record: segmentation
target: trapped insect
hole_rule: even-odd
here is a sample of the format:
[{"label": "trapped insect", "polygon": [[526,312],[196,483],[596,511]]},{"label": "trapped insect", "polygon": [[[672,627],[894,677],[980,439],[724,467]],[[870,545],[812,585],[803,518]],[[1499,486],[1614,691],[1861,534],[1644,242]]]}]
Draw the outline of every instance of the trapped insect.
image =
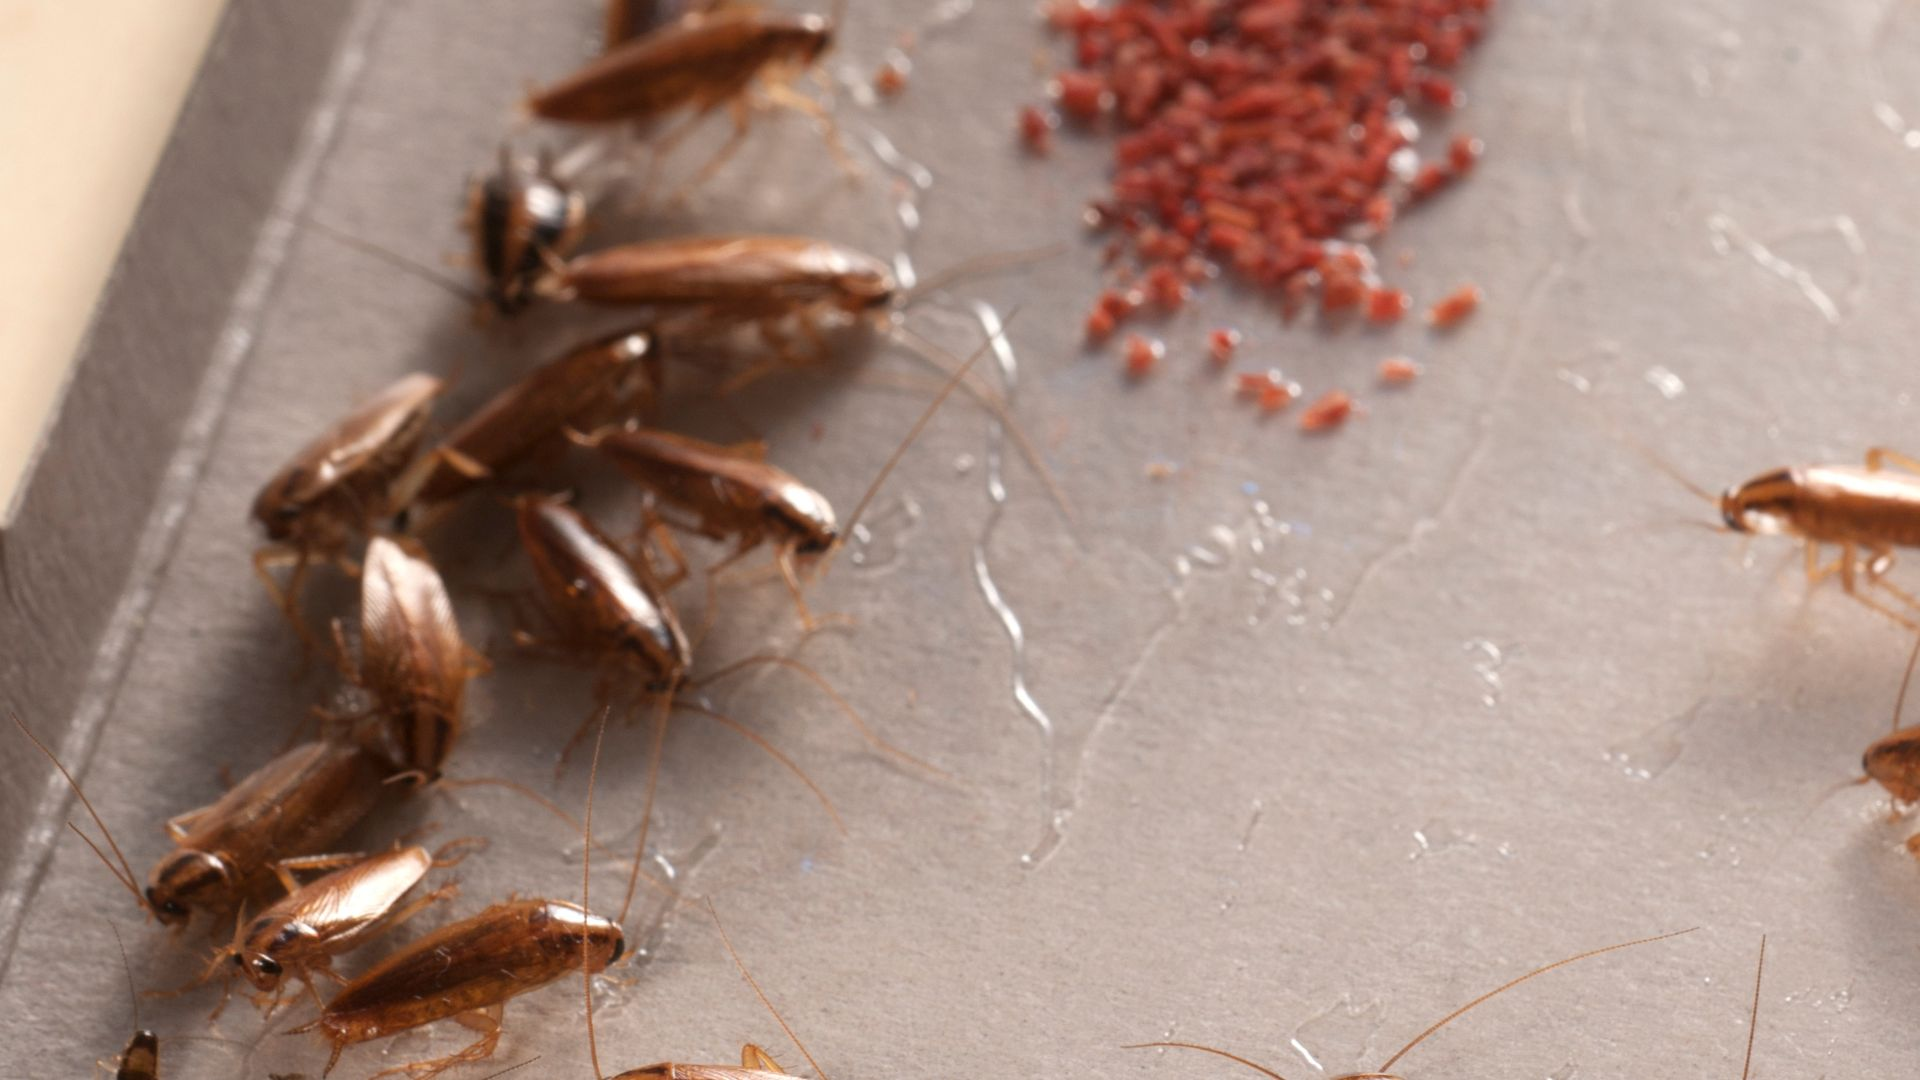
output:
[{"label": "trapped insect", "polygon": [[[1891,595],[1911,609],[1920,609],[1914,597],[1883,579],[1894,562],[1894,548],[1920,546],[1920,459],[1878,446],[1867,451],[1863,466],[1821,465],[1778,469],[1729,488],[1716,499],[1689,484],[1694,493],[1717,503],[1726,528],[1733,532],[1796,537],[1804,542],[1806,576],[1812,583],[1837,574],[1847,594],[1912,630],[1915,623],[1858,589],[1858,577]],[[1839,548],[1835,561],[1821,566],[1821,548],[1828,543]]]},{"label": "trapped insect", "polygon": [[66,779],[99,829],[115,859],[110,859],[92,839],[69,823],[140,905],[165,926],[185,926],[195,909],[227,912],[276,882],[275,864],[324,851],[373,810],[386,792],[388,769],[379,759],[345,740],[323,740],[297,745],[256,770],[208,806],[178,816],[165,824],[175,848],[153,865],[143,892],[128,860],[73,775],[16,715],[13,721]]},{"label": "trapped insect", "polygon": [[314,1021],[293,1031],[317,1031],[332,1047],[325,1073],[330,1073],[347,1047],[453,1017],[482,1033],[474,1043],[452,1055],[381,1070],[375,1077],[404,1074],[416,1077],[431,1076],[455,1065],[490,1058],[500,1039],[505,1001],[547,984],[578,968],[598,972],[619,959],[626,947],[620,926],[567,901],[527,899],[502,902],[422,937],[381,960],[341,989]]},{"label": "trapped insect", "polygon": [[481,482],[496,479],[520,463],[564,450],[566,428],[588,428],[639,414],[652,406],[662,382],[661,353],[650,331],[635,327],[599,338],[569,350],[505,389],[454,427],[436,449],[437,455],[415,494],[416,505],[428,508],[451,501]]},{"label": "trapped insect", "polygon": [[485,301],[503,315],[521,310],[531,297],[533,286],[551,264],[573,253],[586,231],[586,197],[556,174],[554,162],[543,152],[530,167],[503,144],[495,173],[471,181],[463,226],[470,236],[472,263],[483,279]]},{"label": "trapped insect", "polygon": [[[813,67],[832,42],[836,20],[817,14],[794,13],[742,5],[688,13],[671,22],[617,44],[580,69],[530,94],[524,105],[528,115],[549,121],[579,125],[643,124],[685,109],[691,114],[681,126],[660,137],[654,144],[655,167],[706,114],[725,104],[735,127],[731,137],[688,185],[695,186],[714,175],[737,150],[750,130],[756,83],[768,104],[798,111],[818,121],[826,132],[829,149],[849,169],[832,117],[823,106],[790,88],[794,75]],[[620,31],[613,29],[616,13],[609,13],[609,38]]]},{"label": "trapped insect", "polygon": [[[306,445],[261,488],[251,510],[270,542],[254,554],[254,570],[285,615],[304,638],[307,633],[298,609],[298,598],[310,565],[316,560],[334,562],[350,572],[356,569],[347,552],[355,535],[372,535],[409,502],[429,467],[441,460],[460,460],[448,450],[416,462],[417,451],[425,435],[433,402],[446,391],[446,381],[432,375],[408,374],[343,417]],[[291,564],[293,568],[284,587],[273,578],[271,567]]]},{"label": "trapped insect", "polygon": [[[776,565],[808,630],[817,625],[805,601],[802,574],[810,565],[817,565],[839,547],[845,534],[828,499],[789,473],[765,461],[766,445],[756,442],[726,446],[668,432],[631,427],[603,429],[586,435],[569,433],[575,443],[595,450],[664,505],[693,518],[683,526],[712,540],[733,539],[735,550],[706,571],[709,579],[765,542],[773,547]],[[849,517],[849,529],[860,517],[908,449],[991,344],[990,338],[953,374],[883,464]]]},{"label": "trapped insect", "polygon": [[352,660],[339,621],[332,625],[343,674],[374,698],[372,722],[361,727],[364,742],[398,770],[428,783],[438,779],[443,763],[462,731],[466,683],[490,666],[463,638],[444,584],[422,546],[414,540],[375,537],[368,544],[362,577],[359,661]]},{"label": "trapped insect", "polygon": [[[1343,1074],[1330,1080],[1402,1080],[1399,1076],[1388,1071],[1412,1049],[1465,1013],[1494,997],[1535,977],[1582,960],[1623,949],[1668,939],[1690,933],[1696,928],[1683,930],[1608,946],[1585,952],[1539,967],[1476,998],[1450,1013],[1423,1031],[1374,1070],[1368,1072]],[[1127,1049],[1156,1048],[1172,1048],[1196,1050],[1222,1057],[1259,1072],[1274,1080],[1283,1080],[1279,1073],[1254,1061],[1215,1047],[1185,1042],[1160,1041],[1128,1045]]]},{"label": "trapped insect", "polygon": [[[358,948],[434,903],[449,900],[458,892],[452,882],[406,903],[402,903],[432,868],[456,865],[469,842],[457,841],[436,854],[414,845],[369,856],[321,856],[285,861],[274,867],[287,895],[237,927],[231,943],[217,950],[207,974],[209,978],[224,968],[246,979],[257,990],[269,1016],[279,1005],[287,979],[300,979],[317,1004],[322,1004],[312,979],[319,975],[344,982],[331,968],[333,958]],[[303,885],[294,878],[295,871],[332,868],[331,872]]]}]

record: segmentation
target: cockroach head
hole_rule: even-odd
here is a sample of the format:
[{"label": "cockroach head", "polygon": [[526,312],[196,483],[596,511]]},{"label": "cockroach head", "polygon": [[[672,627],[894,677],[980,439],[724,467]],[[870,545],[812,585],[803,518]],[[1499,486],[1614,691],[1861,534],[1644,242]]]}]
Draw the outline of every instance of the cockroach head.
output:
[{"label": "cockroach head", "polygon": [[1873,744],[1863,756],[1862,767],[1864,774],[1885,788],[1896,801],[1905,804],[1920,802],[1920,730],[1906,729],[1894,733]]},{"label": "cockroach head", "polygon": [[1719,504],[1724,523],[1731,530],[1736,532],[1770,534],[1780,532],[1793,514],[1801,485],[1790,469],[1781,469],[1728,488],[1721,496]]},{"label": "cockroach head", "polygon": [[216,891],[224,891],[232,886],[232,877],[224,861],[208,853],[189,850],[176,850],[154,867],[145,893],[150,910],[159,921],[171,927],[183,926],[189,919],[191,907]]},{"label": "cockroach head", "polygon": [[792,53],[802,64],[811,64],[832,47],[836,27],[832,19],[824,15],[810,13],[796,16],[787,30],[787,34]]}]

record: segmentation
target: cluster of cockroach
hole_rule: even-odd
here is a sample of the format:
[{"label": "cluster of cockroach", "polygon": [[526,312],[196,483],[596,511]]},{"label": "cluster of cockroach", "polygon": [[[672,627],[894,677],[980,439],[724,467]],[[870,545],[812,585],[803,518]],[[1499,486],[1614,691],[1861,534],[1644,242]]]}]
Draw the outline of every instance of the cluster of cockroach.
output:
[{"label": "cluster of cockroach", "polygon": [[[242,977],[268,1017],[300,986],[319,1013],[299,1028],[328,1042],[330,1073],[347,1047],[451,1018],[481,1033],[463,1051],[382,1071],[422,1078],[494,1054],[505,1001],[579,971],[590,981],[627,951],[623,928],[640,879],[667,716],[676,709],[700,713],[741,732],[814,787],[792,762],[744,725],[687,699],[688,693],[757,664],[776,664],[811,678],[881,751],[938,772],[878,737],[821,676],[786,656],[753,657],[695,676],[695,652],[705,631],[688,634],[671,592],[693,575],[675,532],[733,548],[704,572],[712,621],[715,575],[749,554],[768,548],[804,625],[813,629],[804,578],[823,569],[895,464],[979,357],[958,364],[845,520],[817,490],[767,461],[762,444],[720,445],[650,426],[670,359],[690,359],[702,338],[754,329],[768,358],[723,384],[723,390],[786,365],[827,359],[823,320],[880,314],[906,299],[883,260],[801,235],[696,236],[580,250],[588,201],[546,154],[533,169],[505,150],[499,172],[474,185],[467,223],[488,309],[505,316],[544,300],[633,309],[641,323],[563,351],[449,427],[432,416],[449,380],[411,373],[352,409],[298,452],[260,489],[251,514],[268,538],[253,566],[308,653],[326,653],[366,707],[322,713],[319,737],[288,747],[209,805],[166,822],[173,847],[141,880],[74,777],[54,758],[102,836],[76,832],[155,920],[178,930],[199,913],[235,927],[191,989],[222,979],[221,1010]],[[453,881],[415,895],[428,874],[466,858],[480,842],[460,839],[434,850],[407,841],[373,854],[338,854],[337,844],[390,801],[454,783],[501,783],[573,820],[543,796],[508,779],[456,780],[442,774],[462,735],[467,684],[491,665],[465,638],[427,542],[455,504],[482,490],[509,508],[545,619],[514,634],[522,651],[560,654],[596,667],[595,707],[574,738],[605,729],[623,694],[658,704],[645,806],[625,900],[615,920],[590,912],[592,793],[601,741],[589,772],[581,901],[512,897],[403,945],[348,980],[332,963],[458,890]],[[786,85],[830,45],[833,18],[709,3],[661,13],[657,4],[612,2],[602,55],[526,99],[527,114],[606,137],[686,114],[690,122],[650,141],[657,161],[698,119],[723,106],[733,114],[734,137],[699,175],[709,176],[737,146],[756,104],[775,104],[828,120],[820,106]],[[589,454],[638,488],[643,524],[632,537],[615,537],[550,480],[569,453]],[[339,618],[316,634],[301,601],[312,570],[332,564],[359,582],[358,647]],[[749,1078],[780,1073],[768,1054],[750,1045],[739,1068],[657,1064],[621,1077]],[[158,1077],[158,1040],[143,1031],[120,1058],[119,1077]],[[341,984],[323,999],[318,981]]]},{"label": "cluster of cockroach", "polygon": [[[1920,801],[1920,727],[1899,727],[1920,646],[1920,599],[1888,578],[1898,548],[1920,547],[1920,459],[1881,446],[1868,449],[1862,465],[1813,465],[1777,469],[1732,486],[1717,496],[1691,481],[1656,456],[1649,458],[1697,497],[1717,507],[1721,521],[1715,530],[1750,535],[1782,535],[1803,543],[1805,576],[1810,586],[1837,576],[1846,595],[1916,636],[1894,703],[1892,732],[1871,744],[1863,755],[1863,774],[1839,787],[1878,782],[1893,798],[1892,822]],[[1920,860],[1920,833],[1907,839],[1906,850]],[[1831,561],[1822,561],[1828,546],[1837,551]]]}]

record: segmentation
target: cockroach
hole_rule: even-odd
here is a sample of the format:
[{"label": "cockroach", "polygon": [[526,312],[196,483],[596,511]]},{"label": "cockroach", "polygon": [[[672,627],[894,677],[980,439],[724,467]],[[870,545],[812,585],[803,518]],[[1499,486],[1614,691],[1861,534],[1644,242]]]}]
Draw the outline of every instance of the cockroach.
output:
[{"label": "cockroach", "polygon": [[442,765],[462,730],[466,683],[490,666],[462,637],[445,584],[417,540],[377,536],[368,542],[361,580],[360,652],[357,663],[351,661],[339,621],[332,624],[342,669],[348,679],[368,692],[374,700],[375,721],[362,727],[366,743],[400,771],[428,783],[438,779]]},{"label": "cockroach", "polygon": [[577,970],[599,971],[620,959],[626,946],[620,926],[567,901],[526,899],[502,902],[422,937],[384,959],[350,982],[328,1002],[318,1019],[294,1031],[318,1031],[332,1047],[325,1073],[330,1073],[347,1047],[453,1017],[483,1033],[477,1041],[450,1056],[382,1070],[374,1076],[431,1076],[458,1064],[489,1058],[499,1043],[504,1002]]},{"label": "cockroach", "polygon": [[[1920,636],[1916,636],[1896,697],[1891,732],[1872,743],[1862,756],[1862,776],[1829,789],[1828,796],[1845,787],[1877,782],[1888,792],[1894,802],[1888,820],[1896,822],[1907,808],[1920,801],[1920,727],[1901,728],[1901,720],[1916,664],[1920,659]],[[1907,838],[1906,848],[1915,858],[1920,859],[1920,832]]]},{"label": "cockroach", "polygon": [[349,741],[329,739],[305,743],[283,753],[237,783],[212,805],[170,819],[166,827],[176,847],[153,866],[143,892],[132,867],[76,779],[16,715],[13,721],[68,782],[102,834],[113,859],[85,833],[69,823],[140,905],[165,926],[185,926],[193,910],[230,911],[274,881],[276,863],[322,852],[370,813],[385,792],[389,769],[378,758]]},{"label": "cockroach", "polygon": [[[1793,536],[1804,542],[1806,576],[1812,584],[1837,574],[1847,594],[1907,628],[1916,629],[1914,622],[1857,589],[1857,576],[1863,569],[1866,582],[1889,593],[1910,608],[1920,608],[1914,597],[1883,579],[1894,562],[1894,548],[1920,545],[1920,460],[1885,447],[1868,449],[1863,466],[1826,465],[1785,468],[1769,472],[1727,489],[1717,498],[1677,476],[1693,493],[1718,505],[1725,529],[1738,533]],[[1840,550],[1834,562],[1821,566],[1822,545],[1833,544]]]},{"label": "cockroach", "polygon": [[[417,373],[407,375],[343,417],[302,449],[266,483],[255,499],[251,515],[261,524],[270,543],[254,554],[254,570],[292,624],[306,636],[296,604],[307,571],[313,560],[332,561],[351,571],[346,552],[352,536],[369,534],[411,500],[408,488],[422,481],[415,457],[427,429],[432,403],[446,390],[446,383],[438,377]],[[290,563],[294,568],[284,588],[276,581],[269,568]]]},{"label": "cockroach", "polygon": [[419,487],[415,502],[430,506],[450,501],[487,477],[494,477],[546,449],[565,446],[562,432],[569,427],[584,429],[637,413],[651,405],[662,383],[661,353],[650,331],[635,327],[597,339],[566,352],[501,392],[453,429],[439,445],[443,453]]},{"label": "cockroach", "polygon": [[803,330],[814,332],[809,316],[826,310],[857,314],[885,307],[896,297],[897,281],[884,261],[844,246],[804,236],[746,234],[673,238],[626,243],[582,254],[555,265],[540,289],[558,299],[602,306],[636,306],[689,310],[717,321],[756,320],[765,332],[771,322],[799,314]]},{"label": "cockroach", "polygon": [[496,173],[470,183],[464,226],[472,243],[472,262],[483,278],[485,300],[503,315],[517,312],[530,300],[533,286],[551,264],[570,255],[580,243],[586,228],[586,198],[559,178],[550,157],[543,153],[530,168],[503,145]]},{"label": "cockroach", "polygon": [[[402,905],[403,901],[431,869],[456,865],[469,842],[457,841],[434,854],[419,846],[408,846],[369,856],[321,856],[283,861],[274,867],[288,895],[237,927],[232,942],[216,951],[207,978],[225,967],[248,980],[259,993],[269,1015],[278,1007],[287,978],[298,978],[319,1004],[313,978],[317,975],[344,982],[330,967],[334,957],[355,949],[436,902],[447,900],[457,894],[457,884],[450,883]],[[295,870],[340,867],[303,886],[293,876]]]},{"label": "cockroach", "polygon": [[659,430],[610,428],[574,437],[577,444],[597,450],[624,473],[666,503],[693,516],[692,529],[711,540],[733,539],[736,550],[708,571],[715,572],[766,542],[773,545],[777,564],[798,608],[810,625],[796,562],[824,554],[835,546],[840,536],[831,504],[815,490],[765,460],[765,445],[757,442],[725,446]]},{"label": "cockroach", "polygon": [[[1693,932],[1691,928],[1683,930],[1594,949],[1539,967],[1476,998],[1450,1013],[1423,1031],[1389,1058],[1377,1070],[1339,1075],[1330,1080],[1402,1080],[1399,1076],[1388,1071],[1412,1049],[1462,1015],[1494,997],[1535,977],[1582,960],[1623,949],[1659,941]],[[1126,1049],[1171,1048],[1195,1050],[1222,1057],[1259,1072],[1273,1080],[1284,1080],[1278,1072],[1242,1056],[1207,1045],[1185,1042],[1162,1041],[1127,1045]]]},{"label": "cockroach", "polygon": [[[754,442],[726,446],[668,432],[630,427],[605,429],[585,435],[569,433],[575,443],[595,450],[662,502],[694,518],[689,528],[712,540],[733,539],[736,549],[708,571],[709,577],[764,543],[773,545],[776,564],[808,629],[816,624],[804,600],[801,561],[815,562],[838,548],[845,531],[837,525],[833,507],[823,495],[785,471],[765,461],[765,444]],[[991,339],[955,372],[883,465],[857,505],[848,525],[856,521],[907,450],[990,345]]]},{"label": "cockroach", "polygon": [[758,81],[770,104],[799,111],[820,123],[827,132],[829,149],[848,167],[831,115],[820,105],[789,87],[793,74],[810,68],[831,45],[836,20],[823,15],[794,13],[743,6],[688,13],[670,23],[615,46],[574,73],[528,95],[525,112],[542,120],[579,125],[650,123],[683,109],[691,111],[688,121],[656,142],[655,165],[700,120],[718,106],[728,105],[735,129],[730,139],[691,182],[696,185],[719,170],[744,141],[752,120],[749,92]]}]

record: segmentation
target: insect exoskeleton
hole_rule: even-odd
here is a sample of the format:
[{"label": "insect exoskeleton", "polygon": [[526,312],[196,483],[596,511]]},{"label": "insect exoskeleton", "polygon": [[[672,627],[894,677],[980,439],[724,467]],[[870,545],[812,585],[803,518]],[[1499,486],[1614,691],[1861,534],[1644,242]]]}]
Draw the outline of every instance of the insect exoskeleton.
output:
[{"label": "insect exoskeleton", "polygon": [[[1920,607],[1912,596],[1883,579],[1893,560],[1895,547],[1920,547],[1920,464],[1920,460],[1886,448],[1872,448],[1866,453],[1864,467],[1825,465],[1778,469],[1728,489],[1716,500],[1725,526],[1735,532],[1793,536],[1805,541],[1806,574],[1812,582],[1837,574],[1848,594],[1911,629],[1914,622],[1857,590],[1856,579],[1863,569],[1867,582],[1893,595],[1910,609]],[[1820,565],[1820,549],[1825,543],[1839,547],[1839,554],[1831,564]]]},{"label": "insect exoskeleton", "polygon": [[471,238],[473,264],[483,277],[486,300],[503,315],[517,312],[530,300],[534,284],[554,264],[570,255],[582,240],[586,225],[586,198],[556,175],[551,159],[544,153],[530,166],[503,145],[496,172],[470,183],[465,227]]},{"label": "insect exoskeleton", "polygon": [[[345,563],[347,547],[354,536],[368,534],[397,510],[395,486],[415,456],[427,429],[432,404],[446,389],[444,380],[424,373],[409,374],[350,412],[303,448],[267,482],[255,499],[251,512],[271,542],[254,554],[255,571],[295,626],[301,627],[297,607],[299,591],[310,563],[317,559]],[[284,589],[275,581],[268,568],[289,563],[295,567]]]},{"label": "insect exoskeleton", "polygon": [[[453,429],[439,446],[443,453],[432,462],[414,497],[419,505],[432,506],[453,500],[486,478],[499,476],[519,463],[564,446],[563,432],[568,428],[587,428],[637,414],[651,405],[662,383],[661,352],[648,328],[630,328],[583,344],[548,362],[494,397]],[[464,468],[450,462],[461,459]]]},{"label": "insect exoskeleton", "polygon": [[[1384,1062],[1377,1070],[1342,1074],[1330,1080],[1404,1080],[1399,1075],[1388,1071],[1411,1050],[1461,1016],[1489,1000],[1529,980],[1562,967],[1596,956],[1644,944],[1660,941],[1690,933],[1697,927],[1616,944],[1585,952],[1539,967],[1476,998],[1428,1027]],[[1184,1042],[1159,1041],[1127,1045],[1128,1049],[1157,1048],[1172,1048],[1196,1050],[1227,1059],[1259,1072],[1274,1080],[1285,1080],[1276,1071],[1244,1057],[1207,1045]]]},{"label": "insect exoskeleton", "polygon": [[[785,85],[795,73],[809,67],[832,45],[833,21],[824,16],[741,6],[690,14],[619,44],[575,72],[529,95],[525,107],[529,114],[546,120],[570,124],[603,125],[653,121],[684,108],[696,119],[722,104],[731,107],[735,135],[700,172],[695,182],[713,174],[739,146],[751,124],[748,92],[758,78],[770,104],[794,109],[815,118],[827,128],[831,150],[842,156],[827,110]],[[669,133],[655,149],[662,156],[691,126]]]},{"label": "insect exoskeleton", "polygon": [[130,864],[75,778],[16,716],[15,723],[66,779],[103,835],[113,860],[85,833],[74,829],[143,908],[166,926],[183,926],[195,909],[227,912],[276,881],[276,863],[322,852],[371,812],[386,792],[389,769],[379,758],[348,741],[328,739],[306,743],[289,749],[237,783],[214,803],[171,819],[165,826],[176,847],[153,865],[143,892]]},{"label": "insect exoskeleton", "polygon": [[648,690],[669,690],[686,679],[693,662],[691,644],[654,575],[644,562],[632,559],[587,517],[557,498],[525,494],[514,501],[519,533],[562,645],[598,657],[640,676]]},{"label": "insect exoskeleton", "polygon": [[[416,845],[365,857],[345,857],[348,864],[302,886],[290,876],[304,862],[297,860],[281,865],[288,895],[237,928],[232,943],[216,952],[215,965],[228,964],[263,994],[272,994],[276,1006],[286,978],[299,978],[312,993],[314,974],[336,978],[331,969],[332,958],[356,948],[435,901],[451,898],[457,887],[450,884],[402,906],[402,902],[433,867],[451,864]],[[308,865],[339,864],[342,856],[304,861]]]},{"label": "insect exoskeleton", "polygon": [[854,314],[886,307],[897,292],[896,278],[883,260],[841,245],[805,236],[743,234],[660,239],[617,245],[578,255],[558,266],[541,287],[563,299],[605,306],[643,306],[692,310],[719,323],[734,319],[774,320],[791,315],[807,316],[830,309]]},{"label": "insect exoskeleton", "polygon": [[360,652],[357,665],[351,664],[339,623],[333,624],[343,672],[373,697],[375,715],[361,729],[366,743],[399,770],[427,782],[438,779],[442,765],[463,728],[466,682],[489,669],[485,659],[464,641],[445,585],[422,545],[411,539],[376,536],[368,544],[362,575]]},{"label": "insect exoskeleton", "polygon": [[575,971],[599,972],[622,957],[625,945],[620,926],[568,902],[530,898],[500,903],[429,934],[388,956],[349,983],[328,1003],[319,1018],[297,1031],[317,1030],[332,1046],[326,1072],[331,1072],[346,1047],[456,1016],[483,1034],[466,1049],[446,1057],[385,1070],[375,1075],[430,1075],[456,1064],[489,1058],[499,1042],[504,1002]]},{"label": "insect exoskeleton", "polygon": [[386,792],[387,766],[355,744],[324,739],[292,748],[245,778],[213,804],[171,820],[167,827],[178,846],[151,870],[145,895],[153,913],[165,924],[185,923],[192,908],[225,910],[254,895],[275,879],[275,863],[324,851],[371,812]]}]

